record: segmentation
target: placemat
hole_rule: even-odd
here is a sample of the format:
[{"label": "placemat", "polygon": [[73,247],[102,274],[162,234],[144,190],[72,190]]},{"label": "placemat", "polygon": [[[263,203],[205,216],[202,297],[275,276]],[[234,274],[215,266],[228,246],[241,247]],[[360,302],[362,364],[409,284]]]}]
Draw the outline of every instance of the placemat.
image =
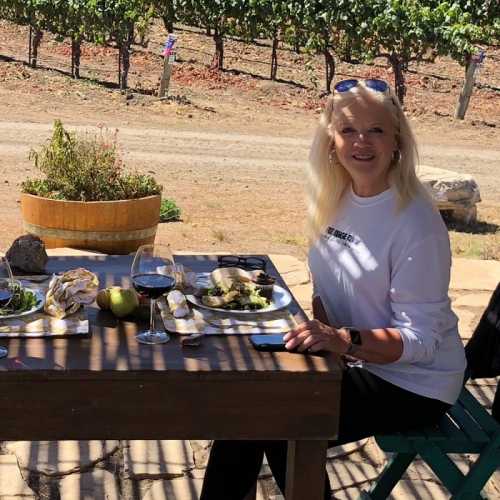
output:
[{"label": "placemat", "polygon": [[[17,318],[5,319],[0,319],[0,338],[18,338],[49,337],[61,337],[77,335],[88,335],[90,331],[87,313],[83,306],[75,313],[62,319],[58,319],[47,314],[42,310],[36,313]],[[49,283],[34,283],[21,278],[24,285],[34,289],[40,290],[46,295]]]},{"label": "placemat", "polygon": [[62,336],[85,335],[89,335],[89,322],[85,308],[82,308],[74,314],[61,319],[57,319],[42,312],[35,313],[31,315],[22,317],[3,320],[0,319],[0,338],[39,337],[53,337]]},{"label": "placemat", "polygon": [[242,315],[234,314],[228,314],[190,307],[191,311],[189,315],[183,318],[174,318],[170,312],[165,300],[157,300],[163,323],[167,331],[183,335],[198,334],[218,334],[228,335],[241,334],[284,333],[289,331],[297,325],[295,318],[287,309],[265,313],[246,314]]}]

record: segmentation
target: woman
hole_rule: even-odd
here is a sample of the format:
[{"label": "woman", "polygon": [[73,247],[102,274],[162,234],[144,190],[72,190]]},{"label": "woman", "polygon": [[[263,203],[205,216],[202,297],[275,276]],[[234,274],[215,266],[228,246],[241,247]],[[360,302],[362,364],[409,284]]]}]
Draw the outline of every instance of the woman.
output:
[{"label": "woman", "polygon": [[[445,225],[415,173],[416,147],[412,132],[396,97],[386,82],[379,80],[346,80],[337,84],[321,118],[310,155],[309,196],[309,225],[311,241],[309,263],[314,285],[313,300],[314,320],[303,323],[285,336],[287,350],[312,351],[327,350],[364,362],[346,367],[343,375],[338,439],[331,446],[338,445],[381,433],[391,433],[436,422],[456,400],[461,389],[465,366],[464,351],[458,334],[456,317],[451,310],[448,292],[451,259],[448,235]],[[265,453],[278,485],[284,491],[286,465],[286,442],[218,441],[213,445],[202,492],[202,500],[241,500],[255,482]],[[324,498],[330,498],[328,479]]]}]

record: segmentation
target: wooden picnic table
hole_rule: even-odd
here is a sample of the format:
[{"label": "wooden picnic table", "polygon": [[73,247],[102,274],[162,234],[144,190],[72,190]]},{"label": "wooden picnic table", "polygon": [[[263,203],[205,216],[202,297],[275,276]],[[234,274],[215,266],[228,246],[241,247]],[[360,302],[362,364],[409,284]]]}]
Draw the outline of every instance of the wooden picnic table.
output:
[{"label": "wooden picnic table", "polygon": [[[143,324],[130,321],[120,321],[94,305],[88,308],[91,332],[89,337],[20,339],[1,340],[0,344],[9,348],[9,357],[0,360],[0,440],[180,439],[289,439],[287,500],[322,500],[327,441],[337,435],[341,373],[339,360],[333,355],[325,357],[287,353],[258,352],[252,348],[246,335],[206,336],[199,348],[181,348],[178,336],[174,335],[169,343],[151,346],[137,343],[134,335]],[[66,256],[49,258],[47,272],[57,272],[82,266],[99,274],[100,287],[128,284],[132,256]],[[177,261],[197,272],[210,271],[217,266],[215,256],[178,256]],[[305,315],[294,299],[289,309],[300,319]],[[270,259],[267,272],[279,276]]]}]

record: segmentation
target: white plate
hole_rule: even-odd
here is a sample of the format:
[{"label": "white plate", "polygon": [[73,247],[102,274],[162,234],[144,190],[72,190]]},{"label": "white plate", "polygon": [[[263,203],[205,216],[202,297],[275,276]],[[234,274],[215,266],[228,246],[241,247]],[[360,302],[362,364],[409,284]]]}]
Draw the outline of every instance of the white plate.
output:
[{"label": "white plate", "polygon": [[275,311],[284,308],[290,304],[291,300],[291,295],[283,288],[277,285],[274,285],[272,299],[270,305],[265,308],[254,310],[245,310],[227,309],[210,307],[203,304],[200,298],[193,295],[186,295],[186,299],[195,306],[208,310],[221,312],[229,314],[256,314]]},{"label": "white plate", "polygon": [[0,321],[7,319],[17,318],[29,315],[34,313],[42,309],[44,305],[45,301],[45,295],[42,290],[27,288],[26,286],[25,290],[30,291],[35,294],[36,300],[37,298],[37,303],[31,309],[24,311],[20,313],[16,313],[7,315],[0,315]]}]

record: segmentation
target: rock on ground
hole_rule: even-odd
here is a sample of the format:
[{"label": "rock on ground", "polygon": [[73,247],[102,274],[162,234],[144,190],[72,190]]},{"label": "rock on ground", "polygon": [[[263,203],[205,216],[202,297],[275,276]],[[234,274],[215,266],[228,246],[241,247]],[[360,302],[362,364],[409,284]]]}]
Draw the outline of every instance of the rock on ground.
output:
[{"label": "rock on ground", "polygon": [[476,204],[481,201],[479,186],[471,175],[459,173],[448,170],[422,165],[420,165],[418,172],[419,178],[428,189],[436,203],[440,211],[449,212],[453,218],[467,223],[475,221],[477,214]]}]

